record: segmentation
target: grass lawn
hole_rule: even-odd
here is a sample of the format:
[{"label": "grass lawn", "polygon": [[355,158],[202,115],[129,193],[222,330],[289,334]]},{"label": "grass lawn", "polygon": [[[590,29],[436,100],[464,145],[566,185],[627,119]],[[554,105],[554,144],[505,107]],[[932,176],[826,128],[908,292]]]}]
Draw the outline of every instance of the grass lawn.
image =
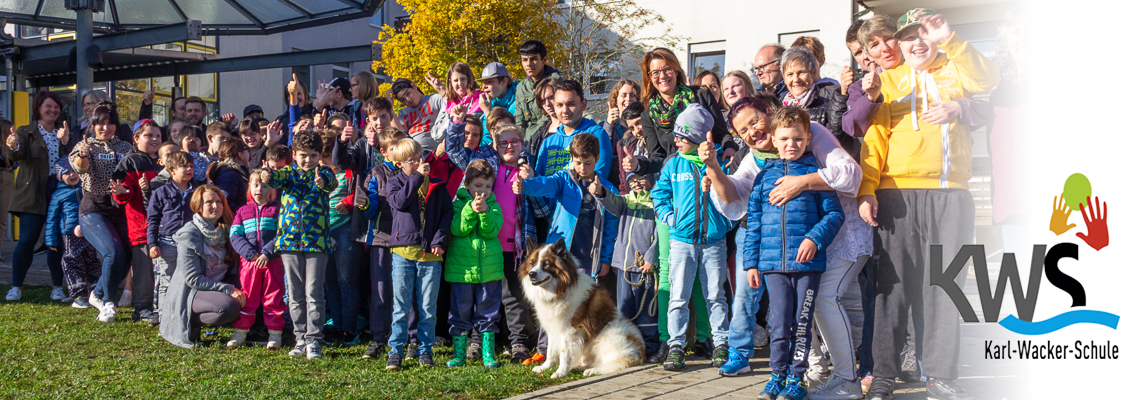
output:
[{"label": "grass lawn", "polygon": [[443,366],[450,357],[451,348],[435,347],[435,368],[423,368],[406,359],[403,370],[395,372],[384,371],[385,361],[360,358],[366,346],[325,346],[323,359],[311,361],[288,357],[285,349],[274,351],[252,346],[234,350],[223,347],[233,330],[222,327],[215,336],[204,336],[207,346],[187,350],[173,346],[157,335],[157,329],[130,320],[131,308],[120,308],[117,323],[97,323],[95,308],[80,310],[50,299],[50,288],[27,286],[20,302],[0,302],[0,398],[135,398],[158,399],[205,398],[330,398],[334,399],[389,398],[413,399],[432,398],[465,399],[504,398],[583,377],[580,372],[556,381],[530,371],[528,366],[508,363],[509,357],[500,357],[503,368],[489,369],[476,362],[457,369]]}]

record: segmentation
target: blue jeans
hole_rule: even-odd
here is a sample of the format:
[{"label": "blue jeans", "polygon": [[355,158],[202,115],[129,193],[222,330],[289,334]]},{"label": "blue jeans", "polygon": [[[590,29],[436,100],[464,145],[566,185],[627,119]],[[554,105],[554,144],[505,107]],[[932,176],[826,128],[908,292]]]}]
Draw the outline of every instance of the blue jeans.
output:
[{"label": "blue jeans", "polygon": [[417,329],[418,355],[431,355],[435,337],[436,305],[442,269],[442,262],[413,261],[392,253],[392,274],[393,302],[392,327],[388,344],[390,348],[389,355],[400,354],[408,340],[408,315],[413,306],[418,317]]},{"label": "blue jeans", "polygon": [[[19,228],[20,236],[12,257],[12,287],[21,287],[28,271],[33,261],[35,247],[44,228],[46,215],[27,213],[11,213],[19,219]],[[48,249],[47,260],[53,286],[63,286],[62,254],[61,245],[55,250]]]},{"label": "blue jeans", "polygon": [[123,281],[128,270],[129,254],[129,248],[124,244],[129,244],[127,229],[126,218],[122,216],[112,217],[97,213],[81,213],[79,220],[81,229],[86,239],[98,251],[102,265],[100,278],[94,290],[95,297],[106,302],[118,302],[117,292],[119,283]]},{"label": "blue jeans", "polygon": [[728,318],[728,307],[724,287],[727,276],[726,260],[727,256],[726,243],[723,239],[711,244],[691,244],[671,239],[669,260],[670,268],[670,295],[668,313],[669,346],[685,346],[689,317],[688,304],[692,293],[694,279],[698,278],[704,291],[714,345],[727,344],[729,323]]},{"label": "blue jeans", "polygon": [[736,234],[736,250],[734,267],[736,272],[735,293],[732,309],[732,315],[728,337],[728,345],[737,350],[746,358],[751,358],[754,354],[754,341],[753,336],[757,318],[756,317],[765,288],[763,279],[761,279],[761,287],[756,289],[750,287],[747,278],[747,274],[743,267],[744,258],[743,254],[745,247],[743,231]]},{"label": "blue jeans", "polygon": [[359,306],[359,296],[358,289],[360,274],[361,261],[364,261],[362,244],[354,241],[351,235],[351,223],[346,223],[331,231],[330,236],[334,242],[333,249],[326,271],[325,289],[326,303],[329,313],[335,327],[351,335],[355,334],[357,330],[357,317]]}]

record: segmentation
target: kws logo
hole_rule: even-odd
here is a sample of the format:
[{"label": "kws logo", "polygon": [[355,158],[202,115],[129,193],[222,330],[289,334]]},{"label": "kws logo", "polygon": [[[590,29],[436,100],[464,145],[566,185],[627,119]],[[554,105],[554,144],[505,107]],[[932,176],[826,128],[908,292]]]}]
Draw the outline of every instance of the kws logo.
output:
[{"label": "kws logo", "polygon": [[[1049,283],[1072,296],[1071,308],[1086,307],[1086,296],[1084,288],[1077,280],[1061,271],[1058,266],[1060,260],[1066,258],[1078,260],[1080,245],[1064,241],[1049,247],[1044,244],[1034,244],[1027,287],[1022,286],[1015,254],[1006,252],[1003,256],[996,286],[991,290],[984,245],[964,245],[944,271],[943,269],[942,245],[931,245],[930,284],[942,287],[951,298],[966,322],[978,322],[977,316],[962,290],[954,280],[968,261],[973,260],[983,315],[986,322],[997,322],[1007,285],[1012,289],[1018,317],[1009,314],[998,323],[1012,332],[1027,335],[1039,335],[1049,333],[1075,324],[1086,323],[1097,324],[1116,329],[1120,316],[1103,311],[1084,309],[1071,310],[1041,321],[1033,320],[1043,272]],[[1062,196],[1054,198],[1053,212],[1049,229],[1059,236],[1077,226],[1068,222],[1072,204],[1077,204],[1088,232],[1075,234],[1097,252],[1109,245],[1107,221],[1108,206],[1097,197],[1094,208],[1090,181],[1083,174],[1075,173],[1066,180]]]}]

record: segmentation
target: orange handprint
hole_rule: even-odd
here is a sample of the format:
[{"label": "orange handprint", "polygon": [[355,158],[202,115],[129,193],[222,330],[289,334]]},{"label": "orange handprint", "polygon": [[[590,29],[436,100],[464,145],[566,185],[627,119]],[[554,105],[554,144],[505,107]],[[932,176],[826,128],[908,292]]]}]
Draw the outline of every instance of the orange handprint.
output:
[{"label": "orange handprint", "polygon": [[1106,221],[1107,217],[1107,202],[1103,203],[1103,208],[1098,196],[1096,199],[1095,208],[1092,208],[1093,204],[1092,198],[1086,196],[1086,202],[1091,209],[1087,213],[1084,204],[1080,205],[1080,209],[1088,231],[1087,234],[1078,232],[1076,235],[1083,240],[1091,247],[1098,251],[1105,247],[1109,244],[1109,234]]},{"label": "orange handprint", "polygon": [[1055,196],[1054,199],[1053,212],[1050,221],[1050,230],[1058,236],[1075,227],[1077,225],[1068,223],[1068,219],[1072,211],[1065,203],[1064,194],[1059,197]]}]

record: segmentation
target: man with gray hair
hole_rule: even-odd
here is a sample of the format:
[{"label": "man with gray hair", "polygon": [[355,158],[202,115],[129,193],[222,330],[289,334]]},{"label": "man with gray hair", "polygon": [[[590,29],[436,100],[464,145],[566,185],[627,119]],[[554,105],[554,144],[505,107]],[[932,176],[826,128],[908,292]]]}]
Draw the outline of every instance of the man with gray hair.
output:
[{"label": "man with gray hair", "polygon": [[772,94],[781,99],[788,91],[783,81],[780,62],[782,56],[785,50],[783,45],[776,43],[770,43],[761,47],[754,58],[754,64],[753,71],[759,79],[760,86],[756,88],[756,92],[764,92]]}]

